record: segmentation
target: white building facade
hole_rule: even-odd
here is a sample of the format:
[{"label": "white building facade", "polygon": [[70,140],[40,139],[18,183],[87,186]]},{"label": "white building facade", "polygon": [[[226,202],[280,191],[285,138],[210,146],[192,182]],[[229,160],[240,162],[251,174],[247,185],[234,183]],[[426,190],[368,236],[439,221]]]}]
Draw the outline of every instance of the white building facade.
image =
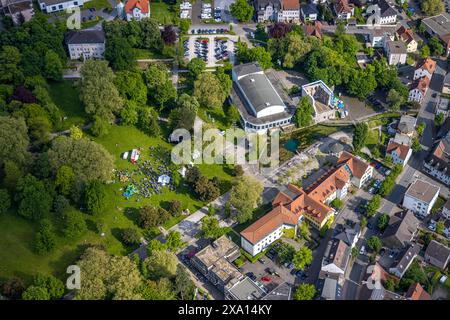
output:
[{"label": "white building facade", "polygon": [[38,0],[38,4],[39,4],[41,10],[48,13],[56,12],[68,9],[68,8],[79,7],[83,6],[85,2],[84,0],[67,1],[55,0]]},{"label": "white building facade", "polygon": [[439,195],[440,188],[425,181],[421,180],[417,180],[412,183],[406,192],[404,197],[403,204],[404,207],[422,216],[426,216],[429,214]]}]

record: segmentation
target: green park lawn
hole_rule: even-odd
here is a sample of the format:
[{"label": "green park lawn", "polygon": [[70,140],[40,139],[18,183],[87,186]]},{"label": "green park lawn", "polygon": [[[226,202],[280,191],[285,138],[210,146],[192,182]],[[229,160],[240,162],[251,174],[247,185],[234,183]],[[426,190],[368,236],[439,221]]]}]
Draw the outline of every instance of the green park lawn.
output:
[{"label": "green park lawn", "polygon": [[[195,199],[190,187],[182,186],[175,192],[164,188],[162,193],[148,198],[142,198],[140,202],[136,202],[137,197],[135,194],[129,201],[124,198],[121,190],[127,183],[109,183],[106,188],[107,192],[105,211],[97,216],[93,216],[83,213],[87,223],[88,231],[77,239],[69,240],[61,236],[58,220],[54,216],[50,216],[54,223],[55,231],[59,232],[58,239],[58,246],[52,253],[41,256],[34,253],[33,246],[37,225],[20,217],[15,213],[9,213],[0,218],[0,280],[15,275],[30,281],[31,276],[39,272],[56,275],[64,279],[67,266],[76,261],[81,253],[84,245],[91,244],[103,244],[111,254],[124,255],[130,253],[134,248],[125,247],[118,239],[120,229],[131,227],[136,228],[150,239],[159,233],[157,227],[145,233],[137,224],[138,208],[146,204],[151,204],[157,206],[166,207],[171,200],[179,200],[185,208],[189,209],[191,214],[207,203]],[[115,158],[116,169],[121,170],[126,168],[131,169],[135,166],[127,161],[120,158],[122,152],[138,147],[142,147],[141,161],[152,160],[148,151],[150,146],[160,146],[170,151],[171,145],[160,138],[150,137],[133,127],[113,125],[106,137],[93,139],[103,145]],[[209,178],[216,176],[221,180],[221,191],[224,192],[230,187],[232,178],[232,167],[225,165],[208,165],[204,164],[199,166],[200,171]],[[169,228],[184,218],[182,216],[169,220],[163,227]],[[95,225],[101,222],[104,237],[97,231]]]},{"label": "green park lawn", "polygon": [[61,111],[63,117],[66,117],[58,127],[56,130],[62,130],[70,128],[71,125],[77,125],[81,126],[86,123],[87,114],[85,113],[83,105],[79,98],[79,92],[75,86],[74,81],[62,81],[60,82],[52,82],[50,85],[50,90],[49,90],[51,97],[55,103]]},{"label": "green park lawn", "polygon": [[87,2],[85,2],[84,6],[83,4],[83,9],[87,9],[94,8],[97,10],[106,9],[112,9],[112,7],[108,0],[90,0]]},{"label": "green park lawn", "polygon": [[150,10],[152,19],[154,19],[160,23],[165,25],[168,24],[174,24],[176,19],[176,14],[174,8],[175,7],[172,7],[166,3],[162,2],[151,2],[150,5]]}]

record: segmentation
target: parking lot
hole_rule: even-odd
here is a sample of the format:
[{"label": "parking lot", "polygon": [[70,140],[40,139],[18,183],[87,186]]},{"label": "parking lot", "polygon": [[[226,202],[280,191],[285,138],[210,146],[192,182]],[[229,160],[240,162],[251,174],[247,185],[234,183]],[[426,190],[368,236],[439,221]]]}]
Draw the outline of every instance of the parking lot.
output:
[{"label": "parking lot", "polygon": [[191,37],[183,43],[185,50],[185,58],[190,61],[194,58],[200,58],[204,60],[207,67],[214,67],[222,65],[222,62],[227,60],[234,64],[235,56],[235,45],[234,43],[235,39],[228,37],[209,35],[205,36]]},{"label": "parking lot", "polygon": [[308,270],[304,271],[301,271],[294,269],[293,265],[280,265],[277,260],[275,250],[273,249],[264,256],[253,264],[249,262],[246,263],[240,268],[242,273],[246,275],[254,281],[264,286],[268,293],[273,290],[282,283],[286,282],[286,283],[298,285],[301,282],[306,281],[308,274]]}]

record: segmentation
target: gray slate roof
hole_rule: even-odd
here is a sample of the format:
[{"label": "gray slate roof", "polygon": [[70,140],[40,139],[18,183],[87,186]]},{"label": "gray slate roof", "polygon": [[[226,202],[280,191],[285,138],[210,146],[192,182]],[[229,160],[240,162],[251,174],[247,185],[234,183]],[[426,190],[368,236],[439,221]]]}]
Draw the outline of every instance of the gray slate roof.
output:
[{"label": "gray slate roof", "polygon": [[378,3],[377,3],[380,8],[381,12],[381,17],[387,17],[397,15],[397,11],[392,7],[389,4],[386,0],[379,0]]},{"label": "gray slate roof", "polygon": [[70,31],[67,36],[66,40],[67,44],[75,44],[96,43],[104,43],[105,41],[105,35],[103,31],[104,30],[82,30],[78,31]]},{"label": "gray slate roof", "polygon": [[428,256],[437,260],[443,263],[447,262],[449,258],[450,254],[450,248],[434,240],[432,240],[428,246],[425,252],[425,256],[427,257]]},{"label": "gray slate roof", "polygon": [[409,243],[411,239],[413,234],[417,229],[419,222],[417,218],[414,215],[412,211],[409,210],[405,212],[399,212],[395,214],[390,218],[388,226],[384,232],[382,238],[384,239],[394,237],[401,243],[405,246]]}]

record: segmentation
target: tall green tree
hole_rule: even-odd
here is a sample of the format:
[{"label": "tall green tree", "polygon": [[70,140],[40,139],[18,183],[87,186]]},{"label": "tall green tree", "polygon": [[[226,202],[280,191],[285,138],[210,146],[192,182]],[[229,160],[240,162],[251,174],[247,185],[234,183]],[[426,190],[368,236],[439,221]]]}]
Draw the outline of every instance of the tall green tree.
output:
[{"label": "tall green tree", "polygon": [[260,202],[262,198],[263,184],[252,176],[245,175],[238,178],[233,186],[231,190],[230,201],[231,205],[236,208],[237,214],[237,221],[241,223],[245,222],[251,219],[253,215],[253,211]]},{"label": "tall green tree", "polygon": [[48,151],[48,160],[53,171],[56,172],[63,165],[71,167],[77,179],[84,182],[89,180],[96,179],[103,181],[108,181],[111,177],[112,170],[114,167],[114,159],[102,145],[84,138],[77,140],[72,139],[68,137],[62,136],[53,140],[51,148]]},{"label": "tall green tree", "polygon": [[105,202],[106,194],[105,187],[100,181],[96,180],[89,181],[86,186],[84,200],[86,206],[87,212],[94,215],[99,214],[104,210],[105,206]]},{"label": "tall green tree", "polygon": [[107,40],[106,42],[105,53],[105,59],[110,62],[113,69],[118,71],[125,70],[131,70],[135,68],[136,64],[136,59],[135,54],[132,47],[127,39],[116,37],[114,37]]},{"label": "tall green tree", "polygon": [[359,151],[364,146],[365,146],[368,135],[368,125],[365,123],[360,122],[356,124],[354,133],[353,138],[353,144],[355,151]]},{"label": "tall green tree", "polygon": [[137,71],[132,71],[124,70],[126,71],[117,72],[114,82],[118,90],[121,97],[125,99],[134,101],[140,105],[146,104],[147,100],[147,88],[144,81],[143,77],[141,73]]},{"label": "tall green tree", "polygon": [[304,269],[306,265],[311,264],[312,260],[313,260],[312,253],[311,249],[305,246],[301,248],[295,253],[293,259],[293,263],[296,269],[304,270],[302,269]]},{"label": "tall green tree", "polygon": [[63,66],[61,61],[59,57],[53,50],[48,50],[44,58],[44,75],[49,79],[53,80],[58,81],[62,80],[63,70]]},{"label": "tall green tree", "polygon": [[64,165],[62,165],[58,170],[56,175],[55,184],[55,185],[59,192],[63,195],[69,195],[74,185],[75,179],[75,175],[71,167]]},{"label": "tall green tree", "polygon": [[198,101],[202,107],[215,109],[216,108],[221,108],[226,98],[220,83],[216,75],[209,72],[205,72],[200,75],[194,84],[194,90],[193,95]]},{"label": "tall green tree", "polygon": [[296,110],[294,116],[294,122],[298,128],[301,128],[309,125],[313,122],[314,109],[307,97],[302,97],[299,102]]},{"label": "tall green tree", "polygon": [[421,10],[428,16],[432,16],[436,15],[440,13],[444,10],[444,6],[442,1],[438,0],[422,0],[421,3]]},{"label": "tall green tree", "polygon": [[17,186],[16,200],[19,203],[18,214],[28,219],[38,221],[44,216],[49,213],[53,199],[42,181],[31,175],[29,174],[20,179]]},{"label": "tall green tree", "polygon": [[233,16],[240,22],[248,22],[252,18],[254,10],[253,6],[250,5],[247,1],[248,0],[236,0],[235,2],[230,5],[230,11]]},{"label": "tall green tree", "polygon": [[312,284],[300,284],[295,291],[293,296],[294,300],[312,300],[314,297],[316,293],[316,289],[314,285]]},{"label": "tall green tree", "polygon": [[11,206],[11,199],[7,189],[0,189],[0,216],[1,216],[7,212]]},{"label": "tall green tree", "polygon": [[107,121],[111,122],[115,119],[115,114],[119,112],[123,105],[123,102],[119,95],[118,91],[114,84],[115,75],[108,66],[107,61],[93,60],[86,61],[81,70],[82,79],[80,89],[80,100],[84,103],[86,112],[92,116],[98,116]]},{"label": "tall green tree", "polygon": [[28,151],[29,139],[27,133],[27,127],[23,118],[4,117],[0,116],[0,145],[2,146],[0,149],[0,168],[8,159],[19,165],[24,164],[28,160],[30,155]]}]

